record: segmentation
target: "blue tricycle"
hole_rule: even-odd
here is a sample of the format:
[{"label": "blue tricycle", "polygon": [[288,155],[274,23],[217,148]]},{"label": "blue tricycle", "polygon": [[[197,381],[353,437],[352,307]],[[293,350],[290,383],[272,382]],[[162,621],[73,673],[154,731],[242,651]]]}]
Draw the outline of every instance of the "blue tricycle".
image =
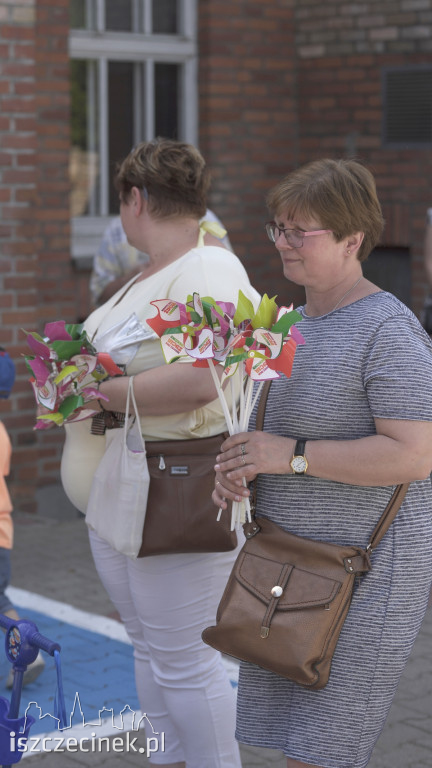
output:
[{"label": "blue tricycle", "polygon": [[0,613],[0,626],[6,631],[5,638],[5,650],[7,659],[13,665],[14,671],[13,685],[10,704],[6,698],[0,696],[0,762],[3,768],[7,768],[20,761],[27,741],[30,729],[35,721],[33,717],[27,715],[19,718],[19,712],[24,672],[27,668],[37,657],[39,650],[45,651],[55,658],[57,677],[56,715],[62,728],[66,725],[66,717],[61,674],[60,657],[60,646],[39,633],[37,626],[30,620],[23,619],[15,620]]}]

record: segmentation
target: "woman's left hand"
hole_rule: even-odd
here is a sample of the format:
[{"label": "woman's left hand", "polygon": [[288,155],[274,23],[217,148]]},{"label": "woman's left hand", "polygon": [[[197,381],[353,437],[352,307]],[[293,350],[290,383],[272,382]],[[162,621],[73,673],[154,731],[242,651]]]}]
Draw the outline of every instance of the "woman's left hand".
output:
[{"label": "woman's left hand", "polygon": [[291,473],[290,462],[292,458],[295,443],[293,439],[278,436],[273,434],[260,431],[241,433],[229,437],[221,446],[222,451],[216,458],[215,470],[225,473],[227,478],[232,481],[244,479],[251,481],[258,473],[275,474],[284,474]]}]

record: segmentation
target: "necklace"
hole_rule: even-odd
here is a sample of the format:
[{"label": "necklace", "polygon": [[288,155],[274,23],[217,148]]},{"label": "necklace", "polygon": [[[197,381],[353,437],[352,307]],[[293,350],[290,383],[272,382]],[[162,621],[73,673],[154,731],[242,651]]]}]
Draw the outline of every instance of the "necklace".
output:
[{"label": "necklace", "polygon": [[359,279],[356,280],[356,281],[349,289],[339,300],[336,305],[335,305],[331,311],[332,312],[336,310],[339,307],[342,302],[350,293],[360,282],[363,278],[363,274]]},{"label": "necklace", "polygon": [[[350,293],[360,283],[364,276],[362,274],[356,281],[348,290],[338,301],[334,307],[323,315],[319,315],[320,318],[331,313],[335,311],[340,305],[343,301]],[[304,317],[318,317],[316,316],[311,316],[306,313],[305,308],[302,308],[301,311]]]}]

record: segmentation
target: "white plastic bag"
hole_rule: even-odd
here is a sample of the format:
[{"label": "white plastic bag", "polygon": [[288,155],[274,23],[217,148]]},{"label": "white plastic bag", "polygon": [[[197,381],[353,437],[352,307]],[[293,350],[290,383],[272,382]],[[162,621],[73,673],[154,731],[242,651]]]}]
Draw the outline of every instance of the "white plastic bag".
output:
[{"label": "white plastic bag", "polygon": [[[145,445],[141,430],[139,416],[133,389],[133,377],[130,377],[127,397],[124,428],[107,430],[105,452],[98,466],[93,479],[86,514],[86,522],[96,533],[116,550],[132,558],[136,558],[141,547],[150,479],[147,464]],[[130,402],[132,402],[134,414],[129,413]]]},{"label": "white plastic bag", "polygon": [[98,352],[108,352],[116,364],[121,365],[128,365],[135,355],[139,347],[144,340],[150,337],[155,337],[154,332],[148,327],[144,327],[138,319],[136,313],[132,313],[127,319],[121,321],[102,332],[97,331],[92,340],[94,346]]}]

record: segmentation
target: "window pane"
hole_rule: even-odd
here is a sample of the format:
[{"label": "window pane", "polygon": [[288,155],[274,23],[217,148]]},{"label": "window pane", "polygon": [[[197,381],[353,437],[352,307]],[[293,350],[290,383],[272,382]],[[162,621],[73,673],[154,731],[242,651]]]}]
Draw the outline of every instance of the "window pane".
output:
[{"label": "window pane", "polygon": [[105,26],[107,30],[114,31],[132,31],[132,4],[131,0],[106,0],[105,11]]},{"label": "window pane", "polygon": [[95,25],[95,0],[70,0],[69,12],[70,14],[70,25],[72,29],[92,29]]},{"label": "window pane", "polygon": [[109,137],[109,168],[110,190],[109,200],[110,214],[118,214],[119,206],[118,194],[114,188],[112,181],[116,166],[131,151],[133,144],[133,137],[134,115],[133,111],[134,99],[134,64],[129,62],[109,62],[109,72],[108,95],[109,100],[108,113]]},{"label": "window pane", "polygon": [[432,68],[427,69],[411,69],[390,71],[386,73],[385,87],[386,85],[385,134],[384,138],[386,143],[413,144],[432,143]]},{"label": "window pane", "polygon": [[179,95],[180,65],[172,64],[156,63],[155,68],[155,135],[175,139],[179,138]]},{"label": "window pane", "polygon": [[409,248],[403,247],[390,247],[378,246],[372,252],[370,256],[362,265],[365,278],[378,285],[384,290],[392,293],[408,306],[411,306],[411,274],[410,253]]},{"label": "window pane", "polygon": [[177,0],[153,0],[152,4],[153,24],[153,32],[161,34],[178,34],[178,4]]},{"label": "window pane", "polygon": [[97,92],[98,94],[96,62],[92,61],[78,60],[71,60],[70,64],[71,80],[71,140],[70,175],[72,188],[71,195],[71,216],[94,215],[99,214],[99,187],[98,183],[99,167]]}]

